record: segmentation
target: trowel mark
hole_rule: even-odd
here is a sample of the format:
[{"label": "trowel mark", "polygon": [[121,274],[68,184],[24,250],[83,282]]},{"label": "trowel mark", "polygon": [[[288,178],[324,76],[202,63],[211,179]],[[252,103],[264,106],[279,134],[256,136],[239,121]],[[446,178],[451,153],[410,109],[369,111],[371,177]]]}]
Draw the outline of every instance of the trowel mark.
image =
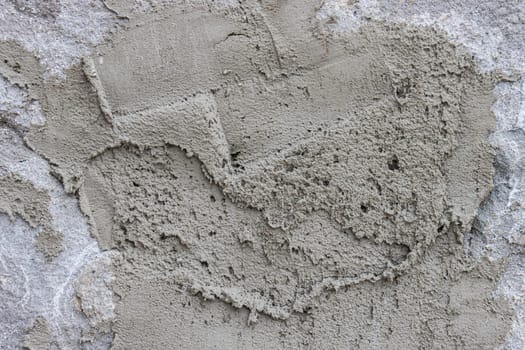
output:
[{"label": "trowel mark", "polygon": [[105,92],[101,82],[98,76],[95,65],[91,57],[86,57],[82,59],[82,67],[84,74],[94,89],[96,91],[100,108],[107,122],[112,123],[113,119],[113,116],[107,100]]}]

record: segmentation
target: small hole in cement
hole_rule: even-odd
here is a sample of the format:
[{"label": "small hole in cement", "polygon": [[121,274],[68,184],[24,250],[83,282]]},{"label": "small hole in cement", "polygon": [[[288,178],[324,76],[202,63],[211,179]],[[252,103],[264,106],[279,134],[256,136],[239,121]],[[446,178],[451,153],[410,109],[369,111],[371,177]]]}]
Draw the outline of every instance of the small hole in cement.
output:
[{"label": "small hole in cement", "polygon": [[397,156],[395,154],[388,162],[388,168],[393,171],[399,169],[399,160]]},{"label": "small hole in cement", "polygon": [[353,227],[351,227],[344,229],[343,232],[348,235],[354,235],[355,232],[354,231]]}]

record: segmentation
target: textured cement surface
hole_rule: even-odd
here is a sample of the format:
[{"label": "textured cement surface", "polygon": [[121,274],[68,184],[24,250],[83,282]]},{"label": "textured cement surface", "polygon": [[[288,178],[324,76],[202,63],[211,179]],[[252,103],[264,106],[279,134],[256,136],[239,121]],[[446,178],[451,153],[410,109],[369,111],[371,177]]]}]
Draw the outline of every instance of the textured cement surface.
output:
[{"label": "textured cement surface", "polygon": [[2,2],[0,31],[0,343],[4,349],[119,349],[210,348],[276,349],[305,348],[523,349],[525,339],[524,262],[525,182],[524,178],[525,126],[522,72],[525,3],[486,1],[293,1],[12,1]]}]

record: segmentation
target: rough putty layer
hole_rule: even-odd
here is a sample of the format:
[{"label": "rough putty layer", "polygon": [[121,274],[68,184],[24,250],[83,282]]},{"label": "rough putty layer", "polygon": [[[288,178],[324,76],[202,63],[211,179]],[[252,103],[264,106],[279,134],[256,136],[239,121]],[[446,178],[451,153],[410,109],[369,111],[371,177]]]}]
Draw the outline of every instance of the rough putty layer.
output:
[{"label": "rough putty layer", "polygon": [[471,53],[483,70],[508,72],[509,76],[498,84],[495,90],[497,101],[492,107],[497,118],[497,127],[490,140],[498,149],[495,165],[496,175],[494,181],[495,187],[482,209],[471,233],[466,236],[467,249],[478,257],[487,256],[493,259],[500,259],[508,261],[507,271],[502,275],[498,285],[498,293],[508,299],[516,310],[512,331],[508,337],[505,348],[520,349],[525,346],[525,293],[523,235],[525,231],[525,167],[524,162],[525,138],[523,132],[525,125],[524,100],[525,93],[524,75],[525,67],[523,59],[525,33],[523,26],[525,15],[525,2],[518,0],[501,3],[489,0],[445,1],[438,2],[423,0],[408,2],[395,2],[379,0],[344,1],[338,0],[329,0],[324,2],[317,14],[319,18],[328,21],[331,29],[341,33],[354,30],[367,22],[369,18],[380,18],[392,22],[409,23],[443,29],[452,42],[459,43]]},{"label": "rough putty layer", "polygon": [[[189,346],[194,348],[241,346],[248,348],[315,348],[320,346],[376,348],[392,344],[437,347],[493,347],[503,343],[511,318],[505,302],[494,300],[491,294],[501,269],[499,264],[471,260],[462,249],[462,234],[470,229],[480,203],[491,190],[493,151],[487,139],[495,121],[491,112],[493,79],[478,72],[475,63],[434,30],[371,22],[356,33],[340,38],[332,37],[315,18],[316,5],[290,1],[285,4],[247,2],[236,8],[171,5],[150,14],[127,13],[130,26],[112,38],[111,44],[99,48],[99,55],[67,70],[65,79],[47,79],[35,87],[47,124],[31,128],[25,139],[30,147],[47,159],[68,192],[77,193],[100,246],[120,252],[112,267],[116,279],[112,287],[118,296],[114,348]],[[239,327],[243,330],[236,341],[231,340]],[[150,334],[136,333],[145,326]]]}]

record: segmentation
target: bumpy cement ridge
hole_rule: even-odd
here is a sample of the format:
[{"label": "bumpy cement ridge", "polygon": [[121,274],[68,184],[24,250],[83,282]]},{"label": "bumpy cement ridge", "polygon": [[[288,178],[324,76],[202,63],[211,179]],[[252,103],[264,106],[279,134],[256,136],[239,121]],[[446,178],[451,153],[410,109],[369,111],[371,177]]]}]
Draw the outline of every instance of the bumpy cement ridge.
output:
[{"label": "bumpy cement ridge", "polygon": [[97,75],[95,65],[92,58],[82,58],[82,67],[84,74],[90,83],[97,93],[98,101],[100,108],[108,123],[112,123],[113,119],[112,113],[108,104],[105,92],[99,79]]},{"label": "bumpy cement ridge", "polygon": [[189,157],[194,155],[202,161],[204,167],[214,181],[219,184],[224,184],[231,175],[231,163],[229,147],[219,118],[213,97],[202,94],[186,98],[182,102],[117,117],[114,124],[115,131],[119,138],[142,147],[151,147],[167,145],[175,145],[186,151]]}]

